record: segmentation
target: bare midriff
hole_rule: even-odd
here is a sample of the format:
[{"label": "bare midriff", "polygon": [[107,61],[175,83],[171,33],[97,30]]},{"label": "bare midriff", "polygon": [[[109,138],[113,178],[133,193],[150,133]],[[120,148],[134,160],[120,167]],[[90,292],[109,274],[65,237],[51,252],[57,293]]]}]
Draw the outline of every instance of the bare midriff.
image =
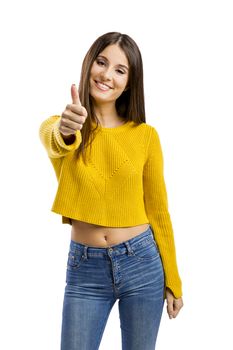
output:
[{"label": "bare midriff", "polygon": [[97,247],[106,248],[110,246],[119,244],[132,238],[147,230],[149,226],[148,223],[135,226],[125,227],[109,227],[92,224],[82,221],[72,219],[71,239],[76,242],[93,247]]}]

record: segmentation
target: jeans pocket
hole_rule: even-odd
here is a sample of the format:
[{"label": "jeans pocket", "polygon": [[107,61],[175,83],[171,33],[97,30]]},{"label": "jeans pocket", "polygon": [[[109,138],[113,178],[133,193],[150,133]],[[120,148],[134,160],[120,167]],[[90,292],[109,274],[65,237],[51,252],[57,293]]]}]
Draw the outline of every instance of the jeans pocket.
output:
[{"label": "jeans pocket", "polygon": [[132,246],[133,254],[138,260],[143,261],[148,261],[157,259],[160,255],[160,253],[157,244],[154,239],[155,238],[149,237],[142,241]]},{"label": "jeans pocket", "polygon": [[68,254],[67,267],[68,270],[77,270],[83,261],[84,260],[84,256],[80,250],[74,250],[74,251],[70,249]]}]

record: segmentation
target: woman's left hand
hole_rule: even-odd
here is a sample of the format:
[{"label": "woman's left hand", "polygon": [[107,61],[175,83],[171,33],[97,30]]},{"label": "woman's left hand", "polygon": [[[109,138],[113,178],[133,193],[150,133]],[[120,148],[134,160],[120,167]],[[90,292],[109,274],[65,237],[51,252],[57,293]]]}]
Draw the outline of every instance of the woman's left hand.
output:
[{"label": "woman's left hand", "polygon": [[178,298],[175,298],[173,294],[170,289],[166,287],[166,292],[167,308],[167,312],[169,316],[170,319],[175,318],[184,304],[183,303],[182,297]]}]

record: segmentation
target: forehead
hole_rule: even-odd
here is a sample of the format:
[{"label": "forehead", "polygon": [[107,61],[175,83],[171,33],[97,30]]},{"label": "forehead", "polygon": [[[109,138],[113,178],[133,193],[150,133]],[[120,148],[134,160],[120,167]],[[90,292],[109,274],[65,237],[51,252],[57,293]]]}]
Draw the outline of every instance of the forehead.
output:
[{"label": "forehead", "polygon": [[110,61],[114,64],[120,64],[124,65],[129,66],[129,63],[127,58],[124,52],[118,45],[115,44],[107,46],[103,51],[102,51],[98,54],[104,56]]}]

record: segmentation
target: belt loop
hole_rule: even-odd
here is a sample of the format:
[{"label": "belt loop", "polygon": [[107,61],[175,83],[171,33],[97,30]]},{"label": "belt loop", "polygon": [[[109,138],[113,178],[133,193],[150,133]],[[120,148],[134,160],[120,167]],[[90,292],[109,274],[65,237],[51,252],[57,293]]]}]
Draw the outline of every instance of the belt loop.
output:
[{"label": "belt loop", "polygon": [[87,252],[88,246],[84,245],[84,249],[83,254],[84,259],[88,260],[88,257]]},{"label": "belt loop", "polygon": [[125,243],[127,250],[128,254],[127,252],[128,255],[133,255],[133,251],[128,241],[123,242]]}]

